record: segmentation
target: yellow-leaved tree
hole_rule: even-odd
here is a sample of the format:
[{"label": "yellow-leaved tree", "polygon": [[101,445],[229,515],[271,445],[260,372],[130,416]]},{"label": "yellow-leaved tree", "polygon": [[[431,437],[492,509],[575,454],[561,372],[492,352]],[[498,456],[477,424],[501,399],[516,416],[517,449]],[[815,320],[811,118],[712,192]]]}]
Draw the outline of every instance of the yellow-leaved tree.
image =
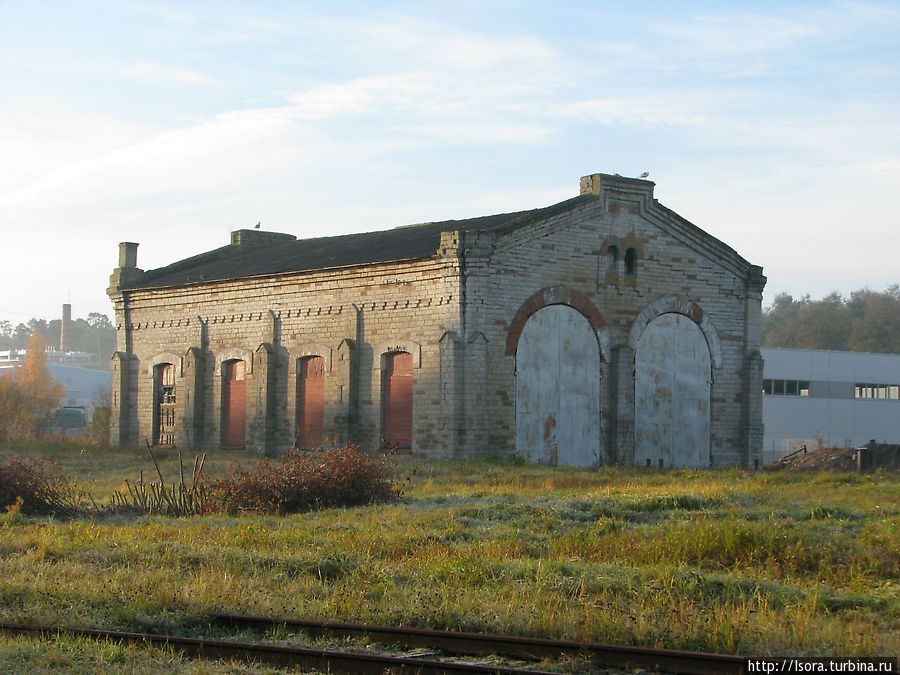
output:
[{"label": "yellow-leaved tree", "polygon": [[29,341],[27,351],[22,364],[11,376],[4,376],[0,381],[0,436],[8,440],[29,440],[37,437],[48,422],[53,412],[57,407],[65,389],[63,385],[55,382],[47,370],[46,343],[38,333],[34,333]]}]

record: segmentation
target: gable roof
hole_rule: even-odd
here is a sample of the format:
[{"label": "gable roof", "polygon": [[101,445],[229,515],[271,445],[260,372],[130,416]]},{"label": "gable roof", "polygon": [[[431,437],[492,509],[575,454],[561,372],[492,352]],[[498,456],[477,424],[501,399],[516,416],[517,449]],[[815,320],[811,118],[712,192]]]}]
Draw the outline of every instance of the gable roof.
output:
[{"label": "gable roof", "polygon": [[537,209],[458,220],[453,220],[398,227],[390,230],[297,240],[284,235],[278,238],[269,232],[271,240],[261,236],[258,242],[229,245],[176,262],[164,267],[146,271],[140,278],[121,287],[132,289],[165,287],[232,279],[328,269],[368,264],[429,258],[437,253],[442,232],[458,230],[505,232],[577,207],[588,201],[597,199],[596,195],[580,195],[554,205]]}]

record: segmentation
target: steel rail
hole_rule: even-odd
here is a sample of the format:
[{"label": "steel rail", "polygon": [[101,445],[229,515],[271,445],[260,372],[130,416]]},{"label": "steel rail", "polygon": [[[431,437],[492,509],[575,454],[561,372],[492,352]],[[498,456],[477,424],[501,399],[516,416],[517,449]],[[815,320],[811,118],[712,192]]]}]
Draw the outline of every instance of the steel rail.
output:
[{"label": "steel rail", "polygon": [[746,658],[738,656],[662,649],[617,646],[594,643],[491,634],[471,633],[385,626],[244,615],[218,614],[211,617],[213,621],[241,627],[268,629],[279,626],[299,629],[312,637],[333,636],[365,636],[386,644],[395,644],[405,648],[420,647],[434,648],[449,653],[473,655],[495,654],[530,660],[568,656],[580,656],[589,658],[594,666],[625,668],[644,668],[682,675],[739,675],[745,672]]},{"label": "steel rail", "polygon": [[475,673],[505,675],[555,675],[546,671],[490,666],[460,662],[428,660],[411,655],[403,656],[388,656],[349,652],[331,649],[318,649],[192,638],[165,635],[52,626],[19,624],[0,622],[0,634],[54,639],[57,635],[66,634],[102,641],[156,646],[173,650],[193,658],[240,660],[279,666],[298,666],[339,673],[354,673],[379,675],[386,672],[422,675],[435,675],[459,673]]}]

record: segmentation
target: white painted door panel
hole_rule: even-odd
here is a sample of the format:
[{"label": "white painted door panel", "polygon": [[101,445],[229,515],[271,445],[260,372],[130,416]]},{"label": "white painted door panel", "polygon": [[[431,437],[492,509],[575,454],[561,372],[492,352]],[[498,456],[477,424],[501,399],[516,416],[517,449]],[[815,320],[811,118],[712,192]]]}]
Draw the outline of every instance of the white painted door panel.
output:
[{"label": "white painted door panel", "polygon": [[566,465],[592,465],[598,463],[600,456],[600,353],[596,337],[587,319],[574,309],[565,305],[551,305],[538,311],[529,318],[519,339],[516,357],[516,445],[518,454],[532,461]]},{"label": "white painted door panel", "polygon": [[639,340],[635,356],[635,463],[658,466],[661,460],[663,466],[709,466],[710,406],[710,354],[705,338],[694,322],[680,314],[666,313],[650,322]]}]

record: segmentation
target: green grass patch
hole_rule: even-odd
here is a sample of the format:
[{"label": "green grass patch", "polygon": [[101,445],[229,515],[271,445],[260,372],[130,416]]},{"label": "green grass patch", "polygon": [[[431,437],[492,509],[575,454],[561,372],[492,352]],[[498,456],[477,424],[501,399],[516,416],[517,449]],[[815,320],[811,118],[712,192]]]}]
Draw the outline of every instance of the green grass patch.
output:
[{"label": "green grass patch", "polygon": [[[884,475],[802,474],[725,471],[663,471],[638,468],[562,469],[492,461],[426,462],[400,458],[399,475],[414,475],[399,501],[278,516],[245,512],[188,518],[107,516],[66,520],[21,514],[0,525],[0,612],[5,620],[221,636],[204,622],[209,613],[226,611],[494,632],[751,655],[900,655],[900,477]],[[147,464],[140,452],[57,447],[54,458],[72,479],[108,495]],[[92,650],[90,656],[51,656],[57,646],[43,645],[28,654],[37,664],[56,657],[93,664],[94,670],[116,669],[113,658],[132,659]],[[252,470],[255,460],[249,456],[209,454],[206,467],[213,479],[226,477],[233,458]],[[0,670],[17,670],[24,647],[10,640],[0,655]],[[163,475],[177,474],[177,456],[160,457]],[[163,669],[187,672],[194,666],[177,662]]]}]

